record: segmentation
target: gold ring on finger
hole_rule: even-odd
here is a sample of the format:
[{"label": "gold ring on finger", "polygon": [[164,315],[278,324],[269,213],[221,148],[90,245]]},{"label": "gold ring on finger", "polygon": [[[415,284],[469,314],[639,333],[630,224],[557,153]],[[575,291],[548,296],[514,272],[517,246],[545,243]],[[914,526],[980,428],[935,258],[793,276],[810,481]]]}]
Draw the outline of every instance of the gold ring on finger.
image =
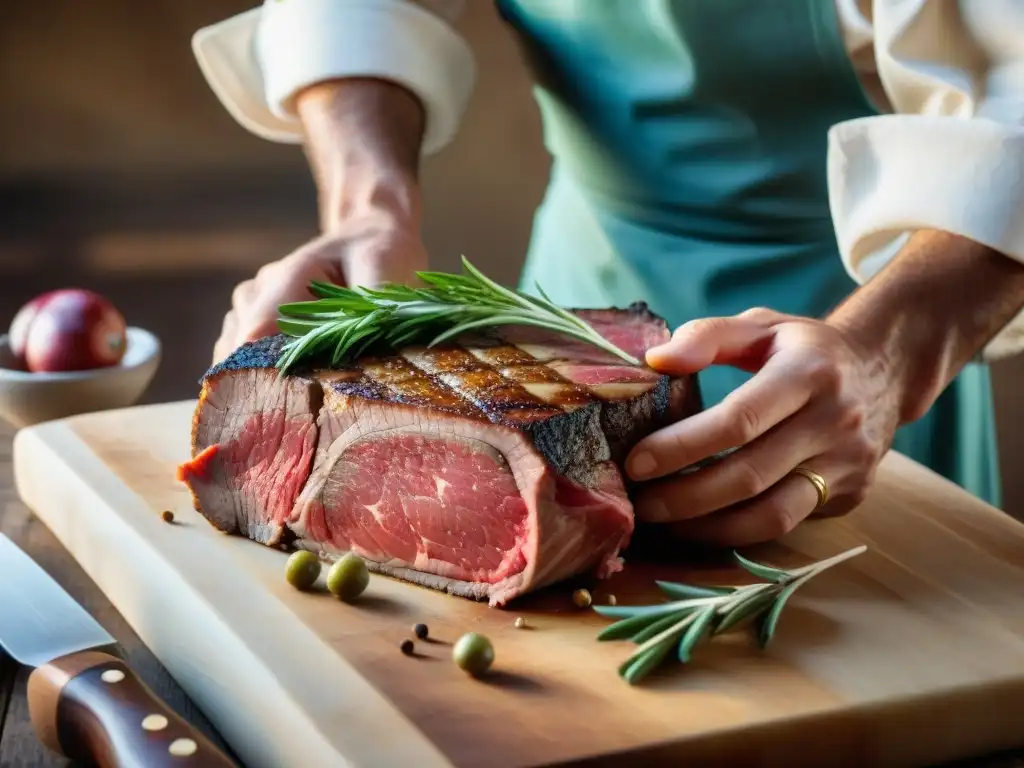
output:
[{"label": "gold ring on finger", "polygon": [[818,495],[818,500],[812,514],[820,510],[829,501],[829,491],[827,482],[822,475],[804,466],[798,466],[793,471],[793,473],[804,477],[812,483]]}]

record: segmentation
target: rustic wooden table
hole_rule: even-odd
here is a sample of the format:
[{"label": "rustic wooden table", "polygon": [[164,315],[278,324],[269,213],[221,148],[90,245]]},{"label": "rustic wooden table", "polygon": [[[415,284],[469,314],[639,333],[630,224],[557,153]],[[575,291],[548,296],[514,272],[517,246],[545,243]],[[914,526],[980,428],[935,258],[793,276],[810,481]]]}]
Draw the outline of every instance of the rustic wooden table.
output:
[{"label": "rustic wooden table", "polygon": [[[13,429],[0,420],[0,529],[31,556],[75,598],[80,601],[119,642],[129,662],[144,681],[174,709],[192,722],[221,746],[225,745],[213,728],[116,610],[49,531],[19,500],[13,486],[12,451]],[[40,744],[29,721],[25,693],[27,671],[0,654],[0,768],[68,768],[74,764],[47,751]],[[981,757],[955,764],[955,768],[1024,768],[1024,749],[1016,753]]]}]

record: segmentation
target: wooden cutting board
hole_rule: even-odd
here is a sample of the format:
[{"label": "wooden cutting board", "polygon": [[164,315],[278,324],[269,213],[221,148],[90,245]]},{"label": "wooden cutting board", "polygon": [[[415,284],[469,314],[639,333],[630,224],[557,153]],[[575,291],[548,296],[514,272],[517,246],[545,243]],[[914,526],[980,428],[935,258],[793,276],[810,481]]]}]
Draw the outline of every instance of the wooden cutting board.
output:
[{"label": "wooden cutting board", "polygon": [[[698,651],[690,667],[675,666],[632,688],[616,677],[616,667],[633,646],[593,640],[607,620],[572,607],[566,587],[503,611],[376,576],[360,604],[346,605],[325,594],[296,593],[283,579],[285,554],[215,531],[190,506],[188,493],[174,478],[175,465],[187,458],[192,401],[87,415],[23,430],[15,441],[18,490],[250,766],[509,766],[608,761],[617,764],[910,765],[951,759],[1024,745],[1024,527],[901,455],[888,456],[870,499],[851,516],[806,525],[782,543],[747,551],[752,558],[787,566],[829,556],[862,543],[870,550],[809,583],[789,604],[770,649],[760,653],[744,635],[720,637]],[[614,593],[620,604],[658,599],[654,578],[710,583],[743,576],[729,567],[665,565],[632,559],[624,572],[594,591],[599,603]],[[496,647],[495,673],[485,680],[470,679],[450,662],[450,643],[470,629],[488,634]],[[422,657],[404,657],[397,648],[414,623],[425,622],[439,642],[420,645]],[[521,614],[533,628],[514,629],[514,619]],[[174,511],[176,523],[161,522],[162,509]]]}]

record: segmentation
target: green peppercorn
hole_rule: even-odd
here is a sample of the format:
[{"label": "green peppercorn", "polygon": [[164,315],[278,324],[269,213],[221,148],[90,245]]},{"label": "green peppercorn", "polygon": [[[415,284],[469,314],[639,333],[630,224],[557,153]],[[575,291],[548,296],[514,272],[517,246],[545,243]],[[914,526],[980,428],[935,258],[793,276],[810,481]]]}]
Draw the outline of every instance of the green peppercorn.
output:
[{"label": "green peppercorn", "polygon": [[424,641],[428,636],[429,631],[427,625],[422,623],[419,623],[414,626],[413,630],[416,637]]},{"label": "green peppercorn", "polygon": [[491,642],[484,636],[474,632],[470,632],[460,637],[453,647],[452,656],[454,663],[463,670],[474,677],[478,677],[484,674],[494,661],[495,655]]},{"label": "green peppercorn", "polygon": [[300,550],[293,553],[288,559],[286,565],[286,578],[289,584],[300,590],[307,590],[316,582],[321,570],[321,563],[314,553],[304,550]]},{"label": "green peppercorn", "polygon": [[589,607],[592,603],[592,597],[590,592],[586,589],[578,589],[573,593],[572,598],[574,603],[577,607],[584,608]]},{"label": "green peppercorn", "polygon": [[363,559],[353,553],[348,553],[333,564],[328,572],[326,580],[328,590],[343,601],[351,601],[361,595],[368,585],[370,576],[366,565]]}]

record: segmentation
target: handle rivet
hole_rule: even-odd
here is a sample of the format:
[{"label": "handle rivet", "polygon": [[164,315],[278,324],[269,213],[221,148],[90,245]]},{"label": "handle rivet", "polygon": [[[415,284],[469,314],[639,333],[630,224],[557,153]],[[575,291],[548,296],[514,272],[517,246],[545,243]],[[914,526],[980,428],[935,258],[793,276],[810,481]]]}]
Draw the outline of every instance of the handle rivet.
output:
[{"label": "handle rivet", "polygon": [[187,738],[179,738],[172,742],[168,748],[168,752],[174,756],[188,756],[193,754],[197,751],[198,745],[194,740]]},{"label": "handle rivet", "polygon": [[120,682],[125,679],[125,673],[117,669],[110,669],[105,671],[101,675],[101,679],[103,682],[112,684]]},{"label": "handle rivet", "polygon": [[158,731],[167,727],[169,723],[167,718],[160,714],[150,714],[143,719],[141,724],[143,729],[149,731]]}]

